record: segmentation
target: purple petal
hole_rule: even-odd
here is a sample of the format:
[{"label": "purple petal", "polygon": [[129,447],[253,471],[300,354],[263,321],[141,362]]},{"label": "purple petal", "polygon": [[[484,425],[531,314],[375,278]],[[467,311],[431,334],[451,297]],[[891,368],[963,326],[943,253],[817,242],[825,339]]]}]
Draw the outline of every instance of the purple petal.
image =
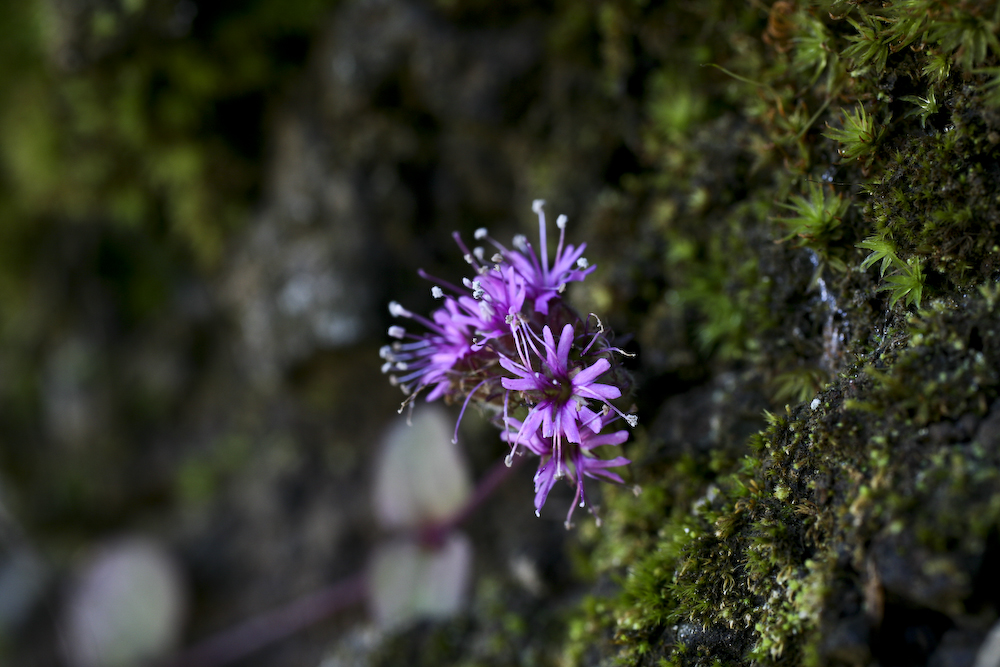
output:
[{"label": "purple petal", "polygon": [[573,379],[574,386],[582,386],[590,383],[610,368],[611,364],[607,359],[602,358],[596,361],[594,364],[578,373]]},{"label": "purple petal", "polygon": [[546,352],[546,356],[549,360],[549,364],[552,365],[552,355],[555,351],[556,347],[550,327],[546,325],[543,329],[543,335]]},{"label": "purple petal", "polygon": [[594,433],[598,433],[603,426],[603,422],[599,415],[585,406],[580,406],[577,410],[579,423],[589,427]]},{"label": "purple petal", "polygon": [[593,383],[583,387],[577,387],[575,393],[580,396],[605,401],[621,397],[621,390],[616,386],[598,383]]},{"label": "purple petal", "polygon": [[619,483],[624,483],[621,477],[617,474],[606,469],[608,468],[619,467],[631,463],[627,458],[621,456],[608,460],[604,460],[586,457],[579,461],[577,465],[582,465],[584,474],[594,479],[599,479],[601,478]]},{"label": "purple petal", "polygon": [[558,353],[558,358],[562,368],[568,368],[568,357],[570,349],[574,341],[574,328],[572,324],[567,323],[563,329],[560,338]]},{"label": "purple petal", "polygon": [[558,294],[554,289],[540,294],[536,296],[534,301],[535,307],[535,311],[543,315],[548,315],[548,302],[553,298],[558,296]]},{"label": "purple petal", "polygon": [[543,416],[542,412],[535,406],[529,413],[524,422],[519,430],[519,441],[526,443],[528,438],[538,430],[539,424],[542,420]]},{"label": "purple petal", "polygon": [[536,491],[534,502],[536,513],[544,506],[548,495],[552,488],[556,480],[555,473],[557,467],[550,457],[540,465],[534,477],[535,493]]},{"label": "purple petal", "polygon": [[524,378],[534,378],[534,373],[531,369],[526,369],[520,364],[503,356],[499,356],[499,364],[506,370]]},{"label": "purple petal", "polygon": [[600,435],[586,435],[581,443],[581,448],[588,450],[601,446],[610,445],[619,445],[625,442],[629,438],[629,433],[625,429],[617,432]]},{"label": "purple petal", "polygon": [[537,389],[537,384],[534,380],[526,378],[519,379],[511,378],[501,378],[502,387],[509,390],[520,391],[531,391]]},{"label": "purple petal", "polygon": [[568,403],[559,408],[559,422],[562,432],[568,441],[574,443],[579,443],[581,438],[577,422],[579,416],[572,403]]}]

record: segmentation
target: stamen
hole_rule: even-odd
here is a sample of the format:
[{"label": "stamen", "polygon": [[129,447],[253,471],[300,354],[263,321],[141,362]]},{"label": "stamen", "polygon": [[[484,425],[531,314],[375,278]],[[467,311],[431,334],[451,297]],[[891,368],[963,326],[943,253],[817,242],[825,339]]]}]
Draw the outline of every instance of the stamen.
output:
[{"label": "stamen", "polygon": [[484,248],[478,246],[473,249],[473,253],[479,262],[484,261],[485,253]]},{"label": "stamen", "polygon": [[503,256],[499,253],[495,253],[491,258],[491,261],[495,264],[501,264],[504,260]]},{"label": "stamen", "polygon": [[533,204],[533,211],[539,216],[539,238],[540,242],[539,253],[541,257],[541,266],[543,276],[547,276],[549,272],[546,236],[546,224],[544,211],[542,207],[545,203],[544,200],[536,200]]},{"label": "stamen", "polygon": [[441,287],[434,285],[436,286],[432,286],[431,291],[433,298],[440,299],[444,297],[444,293]]},{"label": "stamen", "polygon": [[379,353],[380,358],[386,360],[390,359],[393,353],[392,351],[392,347],[388,345],[385,345],[380,348]]},{"label": "stamen", "polygon": [[525,254],[528,250],[528,246],[527,237],[521,234],[516,234],[513,238],[512,242],[516,249]]},{"label": "stamen", "polygon": [[389,327],[388,331],[388,335],[394,338],[401,339],[405,337],[406,333],[405,329],[402,326],[394,325]]},{"label": "stamen", "polygon": [[579,257],[576,263],[579,269],[586,269],[590,266],[588,260],[584,257]]},{"label": "stamen", "polygon": [[392,317],[403,317],[407,318],[412,317],[412,313],[405,309],[402,305],[395,301],[393,301],[388,304],[389,311]]},{"label": "stamen", "polygon": [[480,240],[484,239],[488,235],[488,231],[485,227],[481,227],[474,231],[474,237],[476,240]]},{"label": "stamen", "polygon": [[561,230],[565,229],[568,219],[565,214],[560,214],[557,218],[556,223],[557,227]]},{"label": "stamen", "polygon": [[[464,402],[456,423],[451,444],[457,444],[458,440],[458,429],[469,402],[481,386],[492,378],[488,377],[482,381],[469,393]],[[509,463],[507,467],[510,467]]]}]

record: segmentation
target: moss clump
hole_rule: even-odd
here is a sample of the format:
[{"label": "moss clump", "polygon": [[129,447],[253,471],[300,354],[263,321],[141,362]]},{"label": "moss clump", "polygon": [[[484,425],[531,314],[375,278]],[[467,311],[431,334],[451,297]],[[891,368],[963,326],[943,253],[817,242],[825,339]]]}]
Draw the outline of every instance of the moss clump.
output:
[{"label": "moss clump", "polygon": [[[995,613],[995,583],[988,592],[975,584],[994,580],[989,564],[1000,530],[1000,464],[995,447],[1000,406],[1000,338],[995,333],[1000,315],[980,292],[959,304],[938,301],[914,317],[862,366],[836,381],[813,402],[771,417],[769,428],[750,439],[750,451],[738,470],[713,481],[698,500],[680,498],[672,509],[645,507],[645,522],[658,515],[655,545],[646,545],[627,569],[624,594],[615,612],[618,638],[628,646],[623,655],[633,664],[655,664],[654,656],[675,665],[711,664],[716,658],[740,664],[822,664],[855,656],[885,661],[895,645],[925,660],[949,630],[973,625],[986,608]],[[922,615],[937,619],[931,644],[923,647],[905,637],[907,624]],[[636,501],[616,496],[611,521],[621,521],[620,508]],[[627,536],[617,527],[616,540]]]},{"label": "moss clump", "polygon": [[[636,456],[639,485],[675,489],[638,502],[624,493],[611,493],[606,540],[595,548],[596,572],[622,576],[623,593],[588,619],[613,630],[626,664],[807,664],[927,662],[938,647],[976,646],[1000,608],[1000,596],[987,568],[1000,530],[1000,489],[994,473],[994,406],[1000,392],[996,330],[997,137],[995,112],[983,100],[990,81],[976,71],[999,56],[995,5],[903,0],[889,3],[775,2],[751,24],[734,20],[705,29],[730,30],[725,47],[708,49],[728,84],[704,76],[701,102],[683,104],[704,110],[736,109],[677,133],[668,113],[648,111],[649,136],[672,138],[647,144],[657,170],[631,184],[638,210],[640,243],[627,250],[644,261],[650,246],[663,257],[660,268],[608,286],[621,293],[649,291],[650,307],[639,342],[663,364],[655,378],[665,383],[682,376],[710,386],[727,373],[737,373],[741,390],[763,393],[773,414],[766,429],[712,461],[709,450],[679,453],[673,432],[656,422],[637,450],[662,454],[649,460]],[[671,413],[672,391],[653,381],[661,415],[697,421],[696,413]],[[703,435],[728,428],[724,421],[705,428]]]},{"label": "moss clump", "polygon": [[892,239],[901,258],[917,257],[927,262],[928,268],[936,272],[933,281],[944,287],[966,287],[994,275],[1000,264],[1000,214],[995,189],[1000,177],[1000,132],[1000,115],[977,104],[975,88],[964,86],[947,95],[938,123],[942,127],[927,134],[916,134],[903,141],[886,165],[884,174],[867,188],[871,196],[868,212],[875,225],[875,236],[884,239]]}]

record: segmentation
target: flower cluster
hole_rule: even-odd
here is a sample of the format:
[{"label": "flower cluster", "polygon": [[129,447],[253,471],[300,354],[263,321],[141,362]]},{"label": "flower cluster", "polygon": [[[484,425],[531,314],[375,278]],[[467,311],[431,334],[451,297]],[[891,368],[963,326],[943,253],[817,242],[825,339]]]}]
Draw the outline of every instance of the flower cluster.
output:
[{"label": "flower cluster", "polygon": [[566,216],[560,215],[555,223],[560,233],[553,259],[549,257],[543,201],[537,199],[532,206],[539,219],[539,244],[537,251],[524,236],[515,236],[511,250],[493,239],[484,228],[475,232],[476,242],[485,241],[495,250],[488,259],[482,245],[469,250],[456,232],[453,237],[476,275],[463,280],[461,287],[432,277],[421,271],[419,275],[434,282],[431,294],[444,302],[429,318],[411,312],[394,301],[389,307],[391,315],[419,322],[423,330],[415,334],[400,326],[390,326],[389,335],[398,341],[382,348],[383,370],[407,395],[403,408],[424,391],[428,400],[462,401],[462,415],[471,401],[486,409],[501,431],[501,439],[511,447],[505,462],[511,466],[515,456],[530,453],[541,459],[534,478],[536,516],[556,481],[564,477],[576,492],[566,520],[568,528],[575,506],[585,506],[584,477],[623,483],[621,477],[610,469],[629,464],[626,458],[599,459],[593,450],[604,445],[621,445],[628,437],[627,430],[609,430],[620,419],[635,427],[637,416],[623,412],[611,402],[623,396],[622,388],[628,386],[628,375],[616,362],[622,351],[611,344],[597,316],[582,318],[561,299],[567,283],[584,280],[594,269],[583,256],[585,244],[576,247],[565,243]]}]

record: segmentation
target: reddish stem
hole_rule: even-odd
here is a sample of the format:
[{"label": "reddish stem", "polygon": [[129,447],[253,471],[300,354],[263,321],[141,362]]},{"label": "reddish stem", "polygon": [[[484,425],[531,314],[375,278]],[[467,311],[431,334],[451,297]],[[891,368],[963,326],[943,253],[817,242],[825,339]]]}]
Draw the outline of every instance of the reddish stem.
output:
[{"label": "reddish stem", "polygon": [[[366,573],[358,573],[320,591],[301,598],[285,606],[262,614],[209,638],[161,663],[157,667],[221,667],[236,661],[268,645],[286,638],[340,611],[364,601],[369,594]],[[451,531],[468,519],[483,502],[503,483],[524,457],[517,457],[509,468],[502,460],[494,465],[481,480],[464,506],[452,517],[440,523],[428,526],[419,532],[417,538],[421,544],[429,546],[440,545]]]},{"label": "reddish stem", "polygon": [[317,592],[301,598],[285,606],[265,613],[216,635],[180,653],[163,663],[160,667],[220,667],[240,659],[272,643],[282,640],[331,615],[363,601],[368,593],[365,573],[359,573]]}]

